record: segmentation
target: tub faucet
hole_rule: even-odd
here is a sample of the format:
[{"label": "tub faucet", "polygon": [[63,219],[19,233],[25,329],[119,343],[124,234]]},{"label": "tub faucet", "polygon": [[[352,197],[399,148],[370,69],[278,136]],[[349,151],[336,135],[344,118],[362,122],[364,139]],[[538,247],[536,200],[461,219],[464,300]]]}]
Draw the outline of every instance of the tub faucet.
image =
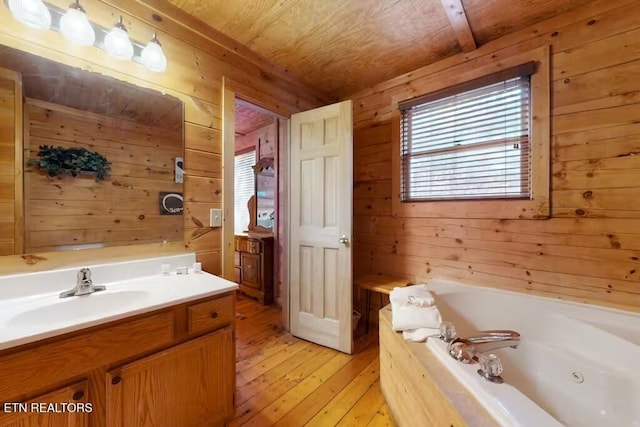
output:
[{"label": "tub faucet", "polygon": [[105,290],[107,288],[103,285],[95,285],[94,287],[91,277],[91,272],[89,268],[81,268],[77,274],[77,281],[76,285],[73,289],[66,291],[62,292],[59,296],[61,298],[65,298],[73,296],[78,296],[90,294],[96,292]]},{"label": "tub faucet", "polygon": [[451,356],[462,363],[467,363],[478,360],[478,355],[497,349],[506,347],[517,348],[520,341],[520,334],[514,331],[508,330],[492,330],[488,331],[481,331],[478,335],[467,338],[457,338],[448,344],[448,351]]}]

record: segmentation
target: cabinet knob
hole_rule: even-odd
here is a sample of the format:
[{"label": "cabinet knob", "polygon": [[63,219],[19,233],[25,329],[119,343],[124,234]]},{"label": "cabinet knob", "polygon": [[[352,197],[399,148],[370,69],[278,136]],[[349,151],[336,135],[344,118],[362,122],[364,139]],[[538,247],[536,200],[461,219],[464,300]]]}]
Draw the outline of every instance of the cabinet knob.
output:
[{"label": "cabinet knob", "polygon": [[83,390],[79,390],[74,393],[72,397],[74,401],[75,400],[79,400],[84,396],[84,392]]},{"label": "cabinet knob", "polygon": [[210,316],[212,319],[216,319],[218,316],[218,312],[214,311],[215,312],[212,312]]},{"label": "cabinet knob", "polygon": [[114,376],[111,381],[111,384],[115,385],[120,383],[121,381],[121,377],[119,376]]}]

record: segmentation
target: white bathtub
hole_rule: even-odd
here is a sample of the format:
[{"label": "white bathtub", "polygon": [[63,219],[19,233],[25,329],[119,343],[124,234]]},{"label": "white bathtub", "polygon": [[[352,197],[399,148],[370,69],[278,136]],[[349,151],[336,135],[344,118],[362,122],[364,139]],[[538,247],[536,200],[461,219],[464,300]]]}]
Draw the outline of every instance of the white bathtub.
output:
[{"label": "white bathtub", "polygon": [[482,330],[499,329],[511,329],[521,333],[521,345],[516,349],[507,348],[494,351],[503,360],[505,384],[492,384],[476,374],[478,364],[466,365],[451,358],[446,351],[446,343],[436,339],[428,339],[427,346],[477,398],[501,425],[542,427],[563,425],[579,427],[620,426],[640,427],[640,314],[473,286],[442,280],[432,280],[429,284],[444,319],[454,323],[460,337],[470,336]]}]

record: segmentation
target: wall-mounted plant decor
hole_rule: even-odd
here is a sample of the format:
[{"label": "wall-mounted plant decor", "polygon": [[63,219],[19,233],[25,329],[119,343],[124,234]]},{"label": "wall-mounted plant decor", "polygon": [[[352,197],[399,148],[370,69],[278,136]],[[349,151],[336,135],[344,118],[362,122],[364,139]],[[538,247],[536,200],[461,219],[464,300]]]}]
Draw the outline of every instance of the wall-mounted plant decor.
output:
[{"label": "wall-mounted plant decor", "polygon": [[56,147],[45,145],[41,145],[39,149],[38,155],[41,159],[32,161],[36,164],[51,177],[66,174],[74,177],[83,172],[94,173],[96,176],[96,181],[105,180],[110,175],[110,164],[104,156],[96,152],[93,152],[81,147],[77,147],[65,148],[60,146]]}]

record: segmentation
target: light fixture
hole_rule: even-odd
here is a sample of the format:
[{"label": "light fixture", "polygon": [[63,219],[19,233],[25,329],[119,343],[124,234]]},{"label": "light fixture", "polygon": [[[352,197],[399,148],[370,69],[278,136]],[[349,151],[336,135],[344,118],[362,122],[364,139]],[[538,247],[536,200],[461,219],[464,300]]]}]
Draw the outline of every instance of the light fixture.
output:
[{"label": "light fixture", "polygon": [[110,55],[120,60],[131,60],[146,67],[150,70],[156,72],[165,72],[167,65],[167,59],[155,32],[149,42],[145,45],[137,41],[130,39],[126,28],[123,23],[123,17],[120,15],[118,22],[110,29],[89,21],[87,14],[83,7],[79,4],[79,0],[74,0],[67,10],[41,0],[4,0],[15,19],[32,28],[41,29],[50,29],[61,34],[68,40],[74,43],[85,46],[92,46],[105,51]]},{"label": "light fixture", "polygon": [[49,29],[51,26],[51,15],[48,8],[46,6],[41,0],[8,0],[8,6],[15,19],[28,26],[35,29]]},{"label": "light fixture", "polygon": [[142,51],[141,56],[142,63],[150,70],[156,72],[163,72],[166,70],[167,62],[166,58],[164,54],[160,43],[157,38],[155,32],[152,38]]},{"label": "light fixture", "polygon": [[60,31],[65,38],[70,41],[80,45],[87,46],[93,45],[95,41],[95,31],[88,19],[86,12],[80,5],[78,0],[76,0],[76,3],[71,4],[68,9],[68,10],[61,19],[60,24]]},{"label": "light fixture", "polygon": [[123,24],[122,15],[119,20],[105,37],[104,42],[105,51],[112,56],[120,60],[128,60],[132,59],[134,52],[133,46],[128,36],[127,30]]}]

